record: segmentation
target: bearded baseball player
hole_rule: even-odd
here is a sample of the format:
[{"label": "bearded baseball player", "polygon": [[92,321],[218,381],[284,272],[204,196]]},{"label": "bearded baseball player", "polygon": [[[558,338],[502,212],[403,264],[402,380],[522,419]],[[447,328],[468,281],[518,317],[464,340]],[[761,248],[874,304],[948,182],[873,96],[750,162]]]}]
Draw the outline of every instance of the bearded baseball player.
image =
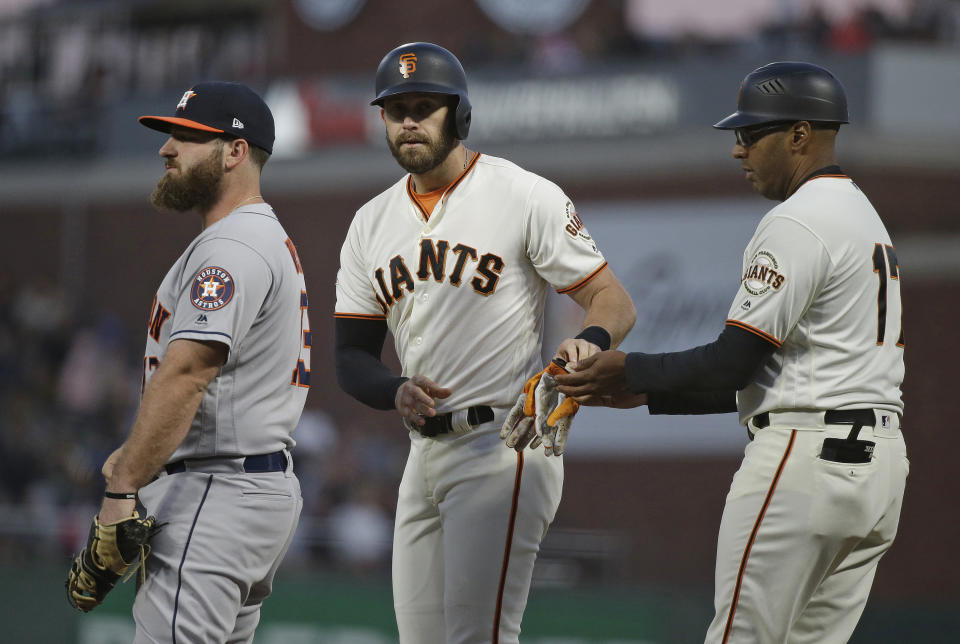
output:
[{"label": "bearded baseball player", "polygon": [[[386,54],[377,71],[375,105],[379,106],[390,151],[407,174],[355,214],[342,249],[336,292],[336,369],[343,390],[376,409],[397,410],[412,444],[399,492],[393,547],[393,590],[400,641],[405,644],[517,643],[536,554],[561,498],[563,436],[548,431],[541,449],[526,449],[534,439],[533,431],[517,432],[505,450],[499,432],[525,381],[541,370],[541,341],[545,298],[551,288],[569,295],[586,310],[583,332],[559,345],[556,356],[573,361],[619,343],[636,317],[631,301],[588,234],[569,199],[556,185],[503,159],[488,156],[464,147],[472,117],[464,72],[455,55],[432,43],[409,43]],[[403,373],[395,376],[380,360],[387,329],[392,333]]]},{"label": "bearded baseball player", "polygon": [[[159,151],[167,168],[151,198],[160,210],[198,212],[202,229],[161,281],[148,321],[141,405],[128,439],[105,463],[106,496],[91,531],[91,542],[76,560],[67,582],[68,598],[79,610],[90,611],[137,558],[146,566],[133,609],[137,643],[252,642],[263,600],[270,594],[274,574],[291,541],[302,506],[299,484],[291,466],[292,431],[299,420],[309,385],[311,345],[304,277],[295,247],[260,192],[260,173],[274,146],[274,120],[268,107],[254,91],[238,83],[204,82],[183,93],[173,116],[142,116],[141,124],[170,135]],[[141,520],[137,499],[152,516]]]},{"label": "bearded baseball player", "polygon": [[901,429],[904,366],[899,264],[886,227],[862,191],[836,164],[834,146],[840,124],[849,122],[844,87],[828,70],[805,62],[775,62],[753,71],[741,83],[737,111],[713,126],[736,133],[733,155],[758,193],[780,203],[762,219],[743,256],[743,274],[722,333],[715,342],[683,352],[652,354],[605,351],[574,364],[575,373],[556,376],[560,391],[583,403],[627,408],[647,403],[651,413],[692,414],[736,411],[752,437],[727,497],[719,531],[715,585],[715,617],[706,635],[706,643],[841,643],[849,640],[865,605],[879,560],[895,539],[909,464]]}]

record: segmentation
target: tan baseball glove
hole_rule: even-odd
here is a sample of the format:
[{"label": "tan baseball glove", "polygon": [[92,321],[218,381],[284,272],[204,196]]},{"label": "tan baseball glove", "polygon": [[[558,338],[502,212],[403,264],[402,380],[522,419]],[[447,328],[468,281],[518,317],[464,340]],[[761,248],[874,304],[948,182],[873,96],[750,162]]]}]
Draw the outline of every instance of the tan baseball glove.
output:
[{"label": "tan baseball glove", "polygon": [[74,559],[65,583],[69,603],[80,611],[88,612],[100,604],[116,583],[139,558],[139,564],[128,574],[127,579],[139,570],[143,582],[144,571],[143,567],[150,550],[149,541],[159,529],[154,516],[140,519],[136,510],[131,517],[109,524],[102,524],[94,517],[86,546]]}]

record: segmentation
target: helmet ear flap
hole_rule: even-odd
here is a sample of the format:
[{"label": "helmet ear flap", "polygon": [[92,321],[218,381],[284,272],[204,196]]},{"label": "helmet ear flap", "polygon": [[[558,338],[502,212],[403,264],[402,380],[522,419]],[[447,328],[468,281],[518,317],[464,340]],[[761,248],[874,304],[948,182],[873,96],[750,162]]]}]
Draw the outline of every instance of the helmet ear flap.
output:
[{"label": "helmet ear flap", "polygon": [[454,131],[457,139],[461,140],[465,140],[468,135],[471,123],[471,105],[466,95],[459,95],[454,115]]}]

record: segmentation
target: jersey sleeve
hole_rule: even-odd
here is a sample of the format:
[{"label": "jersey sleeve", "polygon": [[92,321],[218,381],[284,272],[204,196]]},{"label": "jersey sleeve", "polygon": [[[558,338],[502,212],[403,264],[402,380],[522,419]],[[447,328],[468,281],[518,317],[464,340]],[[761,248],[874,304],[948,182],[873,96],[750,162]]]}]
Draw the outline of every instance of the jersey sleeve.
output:
[{"label": "jersey sleeve", "polygon": [[363,259],[360,228],[356,217],[350,227],[340,253],[340,266],[337,274],[336,291],[335,318],[385,319],[386,306],[378,297],[368,276]]},{"label": "jersey sleeve", "polygon": [[826,281],[830,265],[830,258],[821,239],[807,226],[789,217],[777,216],[767,222],[763,222],[745,252],[741,284],[729,311],[727,323],[753,333],[779,348],[796,325]]},{"label": "jersey sleeve", "polygon": [[560,293],[573,292],[588,282],[606,266],[606,261],[578,215],[572,202],[559,187],[549,181],[541,180],[534,185],[530,198],[525,236],[527,254],[536,271]]},{"label": "jersey sleeve", "polygon": [[259,253],[241,242],[223,238],[213,238],[197,245],[186,262],[178,286],[177,303],[169,340],[188,339],[221,342],[231,349],[242,341],[252,325],[273,284],[273,275],[267,262]]}]

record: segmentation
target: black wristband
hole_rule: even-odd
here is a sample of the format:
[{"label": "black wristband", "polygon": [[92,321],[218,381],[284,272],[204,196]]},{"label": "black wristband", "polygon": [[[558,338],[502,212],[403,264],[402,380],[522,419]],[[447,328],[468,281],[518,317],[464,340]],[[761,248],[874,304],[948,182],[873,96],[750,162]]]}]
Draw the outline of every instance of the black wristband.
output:
[{"label": "black wristband", "polygon": [[580,339],[584,339],[598,346],[602,350],[609,350],[611,343],[611,337],[608,331],[602,327],[598,326],[589,326],[582,330],[575,338]]},{"label": "black wristband", "polygon": [[138,497],[136,492],[117,493],[108,491],[104,491],[104,497],[112,499],[130,500],[134,500]]}]

